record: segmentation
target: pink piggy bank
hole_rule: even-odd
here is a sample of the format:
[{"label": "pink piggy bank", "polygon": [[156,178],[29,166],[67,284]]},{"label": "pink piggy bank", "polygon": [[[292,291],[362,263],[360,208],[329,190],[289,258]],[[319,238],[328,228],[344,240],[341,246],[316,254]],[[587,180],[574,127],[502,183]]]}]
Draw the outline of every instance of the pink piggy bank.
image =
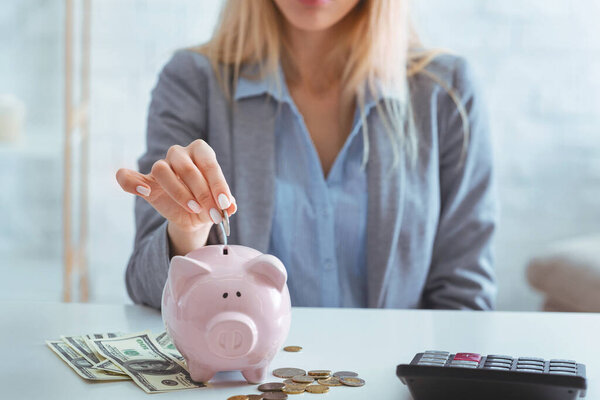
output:
[{"label": "pink piggy bank", "polygon": [[207,382],[219,371],[241,370],[244,377],[249,383],[258,383],[265,380],[269,364],[288,335],[291,319],[291,304],[287,283],[287,272],[280,260],[274,256],[261,253],[251,248],[235,245],[212,245],[197,249],[184,256],[176,256],[172,258],[162,299],[162,316],[168,333],[186,361],[192,379],[199,382]]}]

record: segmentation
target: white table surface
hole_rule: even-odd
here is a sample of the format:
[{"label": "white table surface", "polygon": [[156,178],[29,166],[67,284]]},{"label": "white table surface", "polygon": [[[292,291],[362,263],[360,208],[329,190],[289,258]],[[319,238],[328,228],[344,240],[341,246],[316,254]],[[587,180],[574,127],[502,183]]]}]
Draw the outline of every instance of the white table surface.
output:
[{"label": "white table surface", "polygon": [[[600,391],[596,386],[600,379],[600,315],[582,314],[433,311],[405,310],[330,309],[295,308],[293,312],[292,325],[286,344],[304,346],[301,353],[280,352],[273,361],[271,367],[297,367],[306,369],[354,370],[368,383],[362,388],[334,387],[324,397],[330,399],[410,399],[408,392],[395,374],[396,364],[410,362],[415,353],[431,349],[462,352],[573,359],[587,365],[588,399],[600,399]],[[0,385],[3,399],[133,399],[150,397],[132,382],[89,383],[82,379],[56,356],[45,344],[46,339],[58,339],[61,334],[70,335],[111,331],[133,332],[149,329],[157,333],[162,331],[160,312],[139,306],[21,302],[1,302],[0,307],[0,347],[3,358],[0,369]],[[227,399],[230,395],[257,393],[256,385],[247,385],[239,372],[219,373],[210,387],[151,395],[162,398]],[[309,393],[290,396],[291,400],[317,396]],[[272,381],[281,381],[273,376]]]}]

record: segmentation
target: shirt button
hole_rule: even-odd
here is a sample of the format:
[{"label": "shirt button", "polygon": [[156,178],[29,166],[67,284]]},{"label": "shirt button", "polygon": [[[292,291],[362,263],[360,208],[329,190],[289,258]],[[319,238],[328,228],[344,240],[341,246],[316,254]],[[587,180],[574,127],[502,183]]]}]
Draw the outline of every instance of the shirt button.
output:
[{"label": "shirt button", "polygon": [[324,266],[326,270],[330,270],[334,268],[333,262],[330,260],[328,259],[324,261]]}]

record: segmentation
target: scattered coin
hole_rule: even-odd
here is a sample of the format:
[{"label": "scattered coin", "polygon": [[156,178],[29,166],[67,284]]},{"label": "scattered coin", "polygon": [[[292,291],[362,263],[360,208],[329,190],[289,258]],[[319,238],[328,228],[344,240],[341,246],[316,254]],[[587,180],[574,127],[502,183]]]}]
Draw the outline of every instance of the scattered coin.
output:
[{"label": "scattered coin", "polygon": [[331,386],[342,386],[342,383],[341,383],[339,378],[334,376],[335,377],[331,377],[323,379],[318,379],[318,383],[322,385]]},{"label": "scattered coin", "polygon": [[298,375],[306,375],[306,371],[296,368],[281,368],[273,370],[273,375],[280,378],[291,378]]},{"label": "scattered coin", "polygon": [[347,386],[358,387],[362,386],[366,383],[363,379],[356,377],[340,377],[340,382]]},{"label": "scattered coin", "polygon": [[298,352],[302,350],[302,347],[300,346],[287,346],[283,348],[284,351],[291,352]]},{"label": "scattered coin", "polygon": [[248,400],[248,396],[244,395],[236,395],[228,398],[227,400]]},{"label": "scattered coin", "polygon": [[338,371],[333,374],[333,376],[338,377],[356,377],[359,375],[355,372],[349,371]]},{"label": "scattered coin", "polygon": [[318,384],[314,384],[316,385],[311,385],[307,386],[305,390],[308,392],[313,393],[320,393],[318,394],[326,393],[329,391],[329,387],[327,386],[322,385]]},{"label": "scattered coin", "polygon": [[307,385],[299,384],[286,384],[282,390],[284,392],[290,394],[300,394],[304,392]]},{"label": "scattered coin", "polygon": [[331,371],[329,370],[312,370],[308,372],[308,375],[316,377],[321,377],[325,378],[330,376],[331,375]]},{"label": "scattered coin", "polygon": [[263,395],[259,394],[251,394],[247,395],[248,400],[263,400]]},{"label": "scattered coin", "polygon": [[309,384],[314,382],[315,378],[311,376],[303,375],[299,375],[292,377],[292,381],[296,383],[307,383]]},{"label": "scattered coin", "polygon": [[284,400],[288,398],[288,395],[285,393],[280,391],[278,392],[267,392],[263,393],[262,398],[265,400]]},{"label": "scattered coin", "polygon": [[301,385],[306,386],[310,384],[311,383],[304,383],[294,382],[292,379],[288,378],[283,381],[283,383],[287,385],[290,384]]},{"label": "scattered coin", "polygon": [[262,392],[266,392],[281,391],[285,384],[280,382],[268,382],[270,383],[265,383],[258,386],[258,390]]}]

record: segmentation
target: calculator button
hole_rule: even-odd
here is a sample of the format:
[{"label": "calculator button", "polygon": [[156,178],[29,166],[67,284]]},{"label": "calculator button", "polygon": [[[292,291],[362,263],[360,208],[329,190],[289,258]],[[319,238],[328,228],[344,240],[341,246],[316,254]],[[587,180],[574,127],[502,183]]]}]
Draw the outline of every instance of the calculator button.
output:
[{"label": "calculator button", "polygon": [[453,362],[449,364],[452,367],[471,367],[476,368],[478,367],[478,363],[474,362],[470,362],[461,361],[457,362]]},{"label": "calculator button", "polygon": [[524,368],[520,368],[522,369],[517,369],[518,372],[536,373],[541,373],[544,371],[542,370],[536,369]]},{"label": "calculator button", "polygon": [[533,361],[542,362],[542,364],[545,360],[541,358],[527,357],[521,357],[517,359],[519,362],[522,361]]},{"label": "calculator button", "polygon": [[424,354],[434,354],[438,355],[447,356],[450,354],[449,352],[441,351],[428,350],[427,352],[426,350]]},{"label": "calculator button", "polygon": [[513,357],[502,355],[488,355],[487,358],[488,360],[492,359],[497,360],[504,359],[502,360],[507,360],[512,362],[513,361]]},{"label": "calculator button", "polygon": [[502,370],[507,371],[505,370],[510,370],[510,367],[508,366],[486,365],[482,368],[484,369],[497,370]]},{"label": "calculator button", "polygon": [[551,374],[569,375],[576,375],[576,373],[571,371],[552,370],[551,370],[548,372]]},{"label": "calculator button", "polygon": [[578,371],[577,370],[573,368],[566,368],[562,367],[560,368],[550,367],[549,371],[557,371],[570,372],[574,374]]},{"label": "calculator button", "polygon": [[424,362],[419,362],[418,365],[423,366],[431,366],[442,367],[445,365],[442,363]]},{"label": "calculator button", "polygon": [[541,366],[526,365],[524,366],[517,366],[517,370],[530,370],[528,369],[543,371],[545,367]]},{"label": "calculator button", "polygon": [[442,359],[446,359],[449,357],[447,356],[431,354],[424,354],[423,353],[422,358],[427,358]]},{"label": "calculator button", "polygon": [[445,361],[449,358],[439,357],[424,356],[420,359],[423,360]]},{"label": "calculator button", "polygon": [[418,361],[421,362],[427,362],[434,363],[445,364],[446,360],[442,359],[422,358]]},{"label": "calculator button", "polygon": [[419,362],[430,362],[434,363],[445,364],[446,362],[446,360],[445,359],[441,359],[425,358],[421,358]]},{"label": "calculator button", "polygon": [[457,353],[454,357],[455,362],[456,361],[470,361],[479,363],[481,359],[481,355],[480,354],[470,353]]},{"label": "calculator button", "polygon": [[559,364],[550,364],[550,369],[566,369],[570,370],[577,371],[577,367],[573,365]]},{"label": "calculator button", "polygon": [[566,367],[577,368],[577,364],[563,363],[555,362],[551,362],[550,365],[552,367]]},{"label": "calculator button", "polygon": [[500,366],[505,366],[510,367],[512,364],[512,362],[504,361],[498,361],[494,360],[492,361],[487,361],[486,360],[485,365]]},{"label": "calculator button", "polygon": [[522,366],[531,366],[544,368],[545,363],[541,363],[530,361],[528,361],[522,362],[521,361],[517,363],[517,367]]},{"label": "calculator button", "polygon": [[565,364],[569,364],[576,365],[576,361],[572,360],[556,359],[552,359],[551,361],[550,359],[550,364],[557,363]]},{"label": "calculator button", "polygon": [[457,360],[455,359],[451,361],[451,364],[462,364],[477,365],[480,363],[476,361],[475,361]]}]

